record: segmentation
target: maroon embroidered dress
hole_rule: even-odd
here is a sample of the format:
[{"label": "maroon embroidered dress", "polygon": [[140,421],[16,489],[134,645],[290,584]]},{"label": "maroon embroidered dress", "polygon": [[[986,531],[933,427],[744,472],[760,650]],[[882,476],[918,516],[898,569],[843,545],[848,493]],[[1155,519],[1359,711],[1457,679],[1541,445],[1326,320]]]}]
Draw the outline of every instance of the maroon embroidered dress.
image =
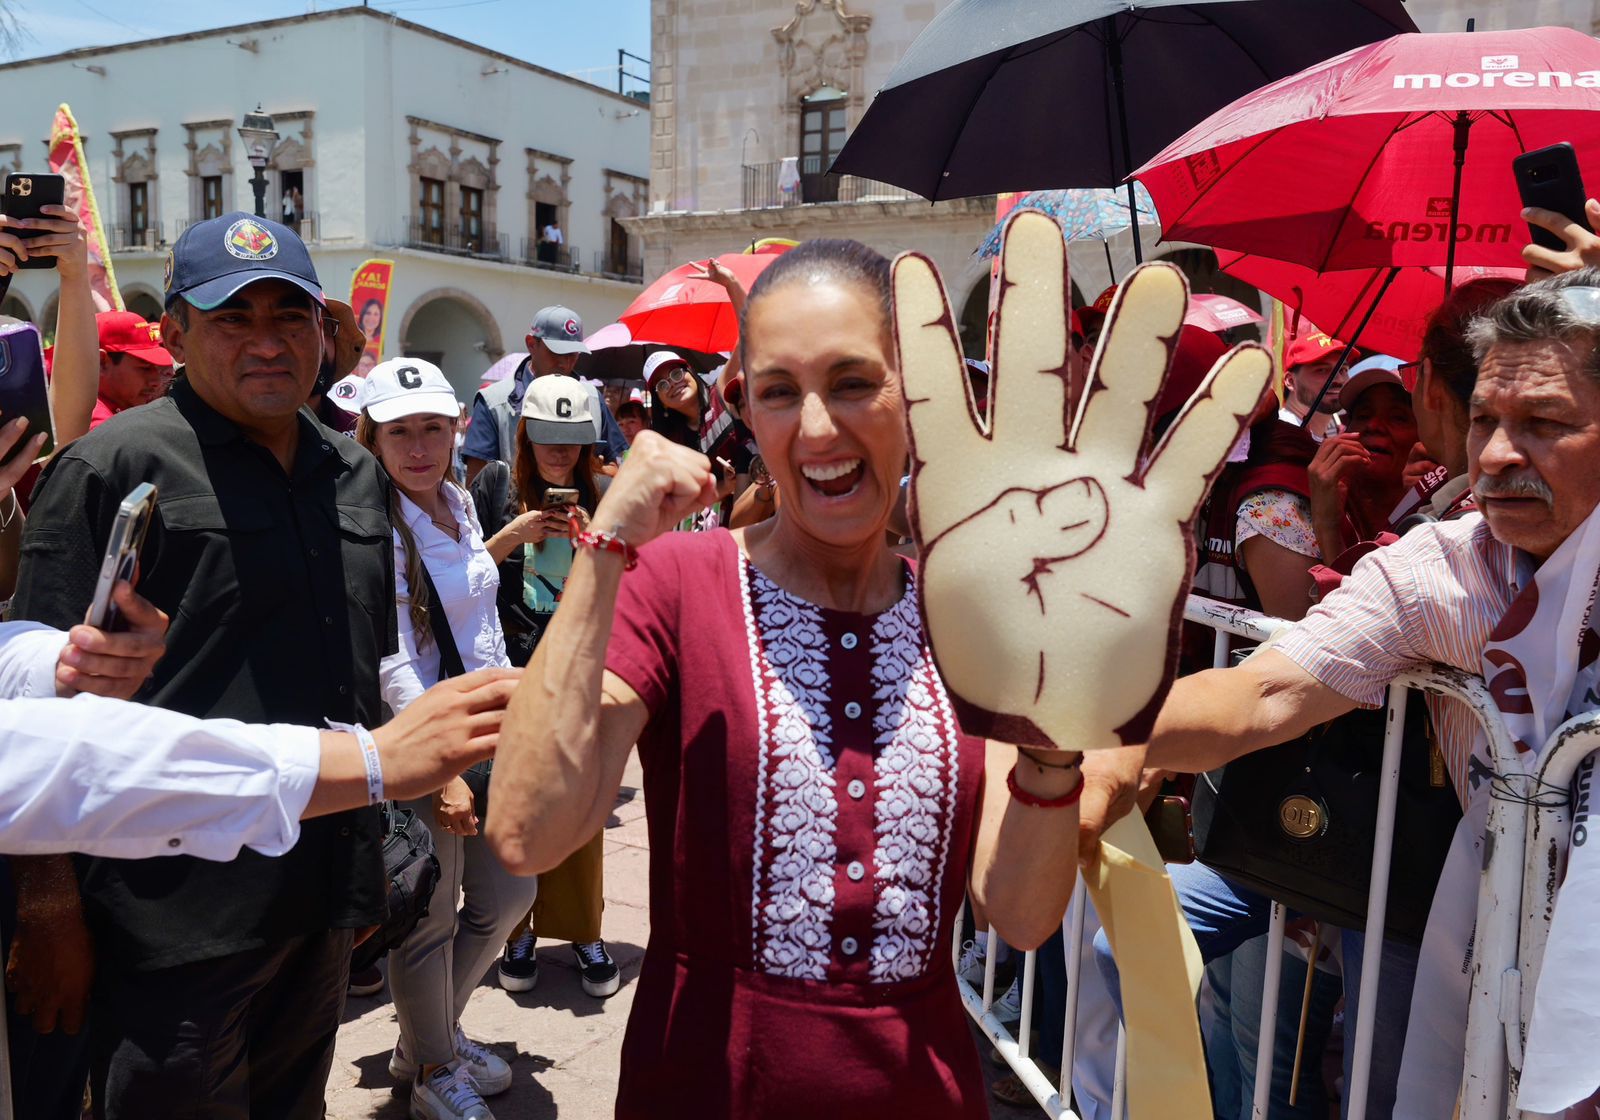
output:
[{"label": "maroon embroidered dress", "polygon": [[825,610],[783,591],[742,558],[729,532],[667,535],[643,550],[638,568],[623,579],[606,666],[638,691],[653,713],[640,741],[651,848],[650,936],[622,1054],[617,1116],[829,1120],[988,1116],[975,1052],[950,960],[952,928],[963,897],[982,782],[983,742],[961,734],[924,640],[908,567],[906,592],[878,616]]}]

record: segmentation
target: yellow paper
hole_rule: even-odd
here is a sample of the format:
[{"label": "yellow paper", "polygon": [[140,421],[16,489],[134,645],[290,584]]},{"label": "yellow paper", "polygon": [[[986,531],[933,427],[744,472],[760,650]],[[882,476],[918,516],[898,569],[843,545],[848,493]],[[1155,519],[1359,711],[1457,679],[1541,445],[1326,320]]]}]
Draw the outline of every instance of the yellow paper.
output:
[{"label": "yellow paper", "polygon": [[1129,1120],[1208,1120],[1212,1112],[1195,1004],[1202,968],[1201,957],[1143,816],[1133,812],[1119,820],[1104,833],[1098,860],[1086,874],[1086,884],[1113,951],[1120,972],[1127,1043],[1127,1097]]}]

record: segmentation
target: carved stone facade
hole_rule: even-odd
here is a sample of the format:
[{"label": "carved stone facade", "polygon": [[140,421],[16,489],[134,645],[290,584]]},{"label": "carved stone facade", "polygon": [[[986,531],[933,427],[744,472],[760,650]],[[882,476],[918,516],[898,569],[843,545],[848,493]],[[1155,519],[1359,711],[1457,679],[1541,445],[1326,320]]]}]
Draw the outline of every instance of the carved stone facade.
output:
[{"label": "carved stone facade", "polygon": [[499,149],[501,140],[452,126],[407,115],[409,130],[412,222],[420,222],[424,206],[423,179],[445,183],[442,199],[444,229],[448,235],[459,239],[464,232],[463,205],[469,191],[482,192],[482,242],[492,243],[496,238]]},{"label": "carved stone facade", "polygon": [[864,71],[873,16],[848,12],[845,0],[797,0],[793,18],[771,32],[778,45],[779,72],[785,77],[782,132],[787,144],[786,155],[801,151],[801,102],[822,90],[837,90],[845,95],[847,125],[852,129],[869,102]]},{"label": "carved stone facade", "polygon": [[185,122],[186,137],[188,192],[187,225],[234,209],[233,142],[237,123],[231,119]]},{"label": "carved stone facade", "polygon": [[158,179],[158,165],[155,128],[140,128],[111,133],[114,142],[112,179],[116,186],[116,208],[113,229],[109,230],[114,248],[153,248],[165,242],[165,233],[161,224]]},{"label": "carved stone facade", "polygon": [[570,195],[573,160],[568,157],[528,147],[525,151],[527,159],[527,216],[529,233],[523,256],[530,260],[537,259],[536,247],[543,229],[541,217],[548,218],[553,207],[557,223],[567,240],[566,249],[571,250]]}]

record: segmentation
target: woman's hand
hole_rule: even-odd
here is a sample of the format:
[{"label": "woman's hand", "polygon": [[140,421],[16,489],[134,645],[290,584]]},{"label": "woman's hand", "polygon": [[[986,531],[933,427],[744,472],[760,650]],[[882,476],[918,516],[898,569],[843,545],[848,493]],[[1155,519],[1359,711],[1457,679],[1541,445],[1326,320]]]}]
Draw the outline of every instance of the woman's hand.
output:
[{"label": "woman's hand", "polygon": [[590,528],[591,517],[581,506],[571,505],[545,511],[546,537],[570,538],[574,535],[571,522],[574,518],[577,522],[577,532],[585,532]]},{"label": "woman's hand", "polygon": [[479,821],[474,812],[474,800],[471,790],[463,779],[458,776],[433,796],[435,821],[448,833],[465,837],[477,834]]},{"label": "woman's hand", "polygon": [[[65,205],[49,205],[41,208],[41,217],[22,219],[0,216],[0,275],[9,275],[31,257],[54,257],[63,281],[78,279],[87,272],[87,241],[79,218]],[[43,231],[42,235],[25,239],[16,234],[20,230]]]},{"label": "woman's hand", "polygon": [[541,543],[550,535],[550,526],[544,509],[535,509],[522,513],[510,521],[502,530],[501,534],[509,534],[516,544],[536,545]]},{"label": "woman's hand", "polygon": [[28,425],[26,418],[19,417],[0,426],[0,457],[7,455],[18,442],[25,439],[26,443],[20,451],[0,468],[0,520],[4,519],[10,508],[11,498],[6,495],[28,472],[47,438],[48,433],[40,432],[31,436],[25,436]]},{"label": "woman's hand", "polygon": [[1337,540],[1341,535],[1341,524],[1347,507],[1349,491],[1348,475],[1355,469],[1370,464],[1371,456],[1356,433],[1344,432],[1327,438],[1321,445],[1308,466],[1312,523],[1324,552],[1324,559],[1331,562],[1342,548],[1329,553],[1323,539],[1325,534]]},{"label": "woman's hand", "polygon": [[708,258],[702,267],[704,274],[698,278],[707,280],[724,288],[735,311],[742,314],[746,301],[747,294],[742,284],[732,271],[714,258]]},{"label": "woman's hand", "polygon": [[641,432],[623,466],[592,518],[603,531],[611,532],[636,549],[675,527],[687,516],[717,501],[717,481],[706,455],[675,444],[654,432]]}]

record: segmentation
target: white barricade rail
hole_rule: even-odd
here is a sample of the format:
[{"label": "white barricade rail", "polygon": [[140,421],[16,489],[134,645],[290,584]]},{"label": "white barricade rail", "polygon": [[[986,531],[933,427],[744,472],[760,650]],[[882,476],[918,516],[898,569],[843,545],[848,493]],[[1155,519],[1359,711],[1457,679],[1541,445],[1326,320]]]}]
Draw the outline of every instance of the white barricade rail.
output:
[{"label": "white barricade rail", "polygon": [[[1494,797],[1488,811],[1486,865],[1480,885],[1460,1120],[1500,1120],[1512,1107],[1506,1094],[1508,1065],[1520,1070],[1520,1033],[1526,1029],[1520,994],[1506,980],[1517,976],[1525,841],[1530,809],[1522,799]],[[1493,766],[1497,774],[1519,773],[1518,755],[1481,678],[1441,665],[1397,677],[1390,688],[1368,911],[1368,928],[1383,928],[1408,688],[1467,703],[1486,732]],[[1035,952],[1024,954],[1021,1017],[1015,1037],[993,1016],[995,951],[987,952],[981,993],[957,977],[966,1009],[1049,1117],[1079,1120],[1070,1103],[1076,1029],[1085,888],[1080,880],[1074,898],[1066,945],[1068,986],[1060,1080],[1053,1083],[1027,1049],[1033,1018],[1032,992]],[[1284,906],[1272,904],[1253,1114],[1265,1120],[1271,1081],[1272,1053],[1285,925]],[[1214,665],[1227,665],[1230,634],[1261,642],[1290,625],[1286,621],[1190,595],[1184,618],[1217,631]],[[1364,1120],[1373,1041],[1371,1015],[1355,1023],[1352,1083],[1346,1087],[1349,1120]],[[1365,938],[1360,1006],[1376,1008],[1383,938]],[[1112,1118],[1122,1120],[1125,1108],[1125,1036],[1119,1030]],[[1600,746],[1600,716],[1590,729],[1597,737],[1588,750]],[[1565,846],[1565,825],[1549,824]],[[1569,782],[1577,758],[1565,772]]]}]

